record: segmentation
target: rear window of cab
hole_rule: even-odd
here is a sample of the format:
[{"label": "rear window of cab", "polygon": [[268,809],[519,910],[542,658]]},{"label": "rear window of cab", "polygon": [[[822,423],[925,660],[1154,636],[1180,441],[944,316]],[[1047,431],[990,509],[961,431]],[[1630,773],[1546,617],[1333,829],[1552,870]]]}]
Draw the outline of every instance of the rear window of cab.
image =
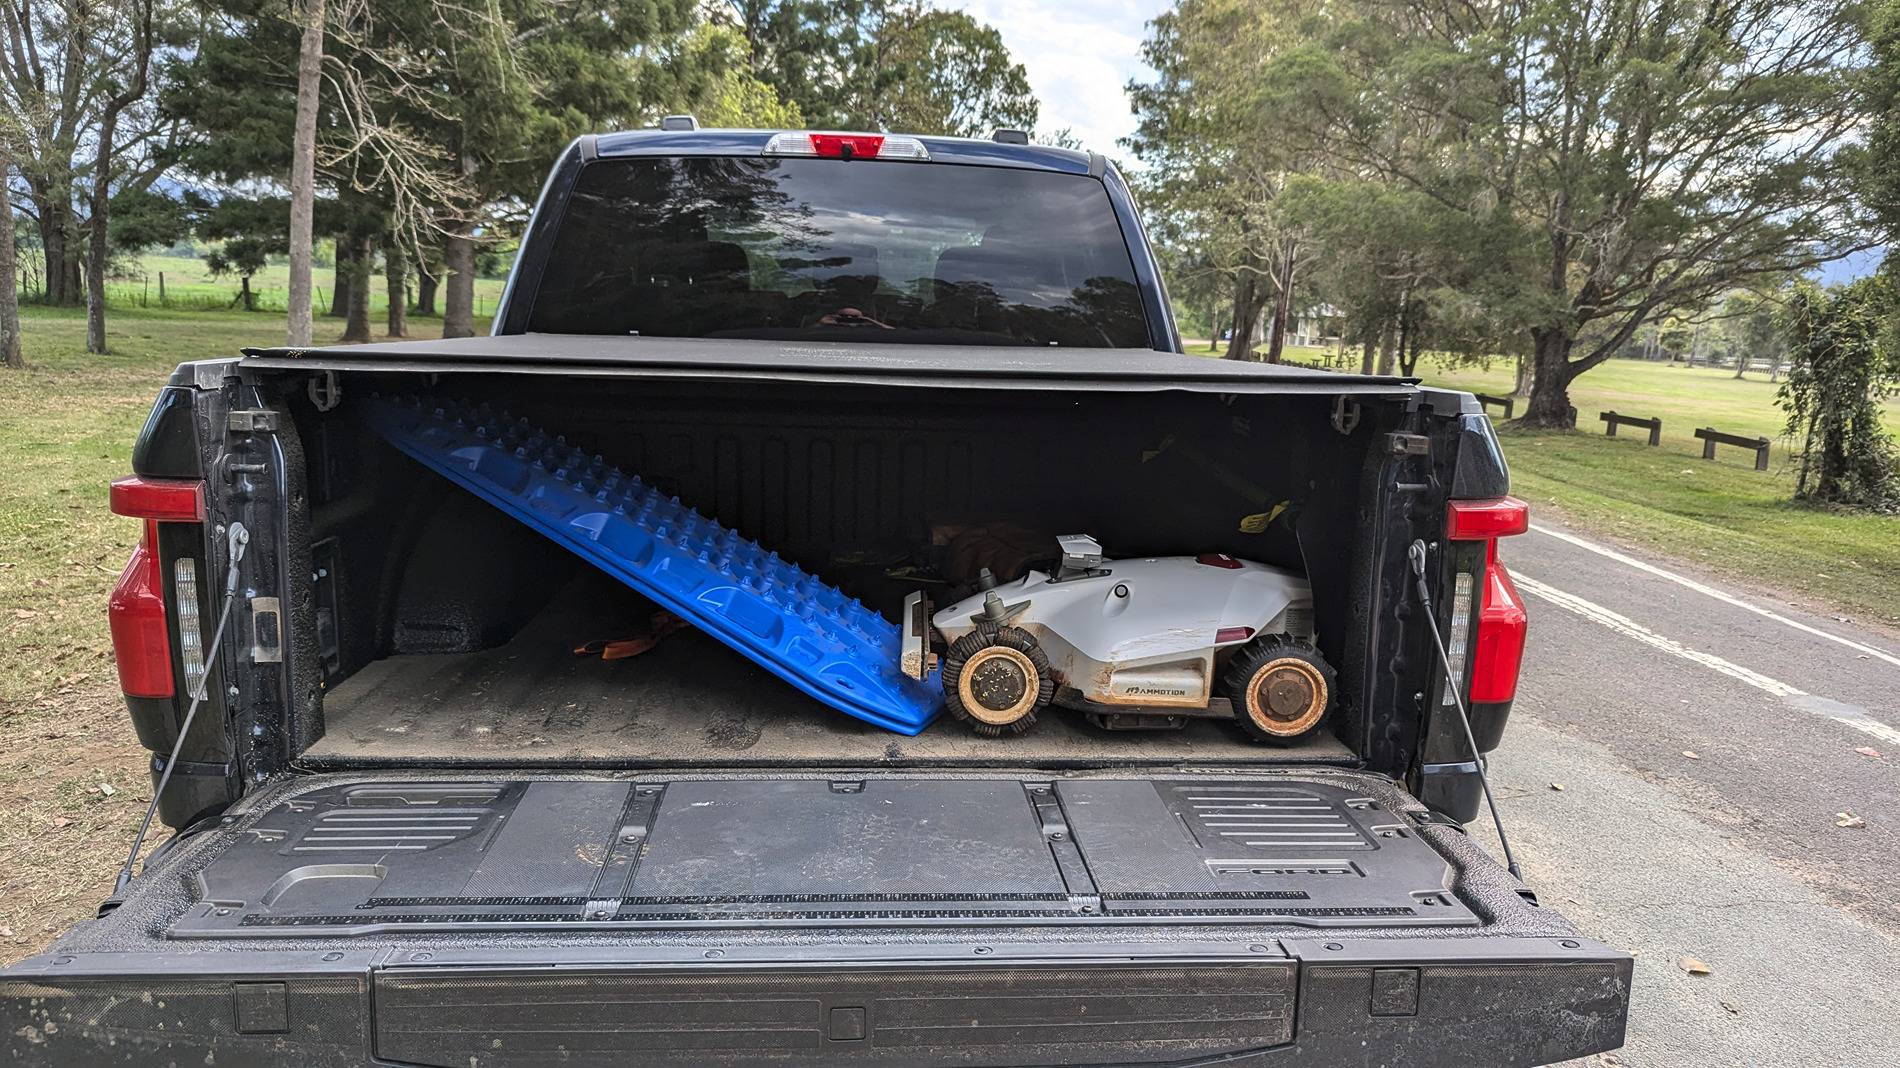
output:
[{"label": "rear window of cab", "polygon": [[580,172],[553,242],[527,327],[536,332],[623,335],[1145,348],[1148,335],[1131,255],[1104,185],[1088,176],[1002,167],[799,158],[649,157],[593,162]]}]

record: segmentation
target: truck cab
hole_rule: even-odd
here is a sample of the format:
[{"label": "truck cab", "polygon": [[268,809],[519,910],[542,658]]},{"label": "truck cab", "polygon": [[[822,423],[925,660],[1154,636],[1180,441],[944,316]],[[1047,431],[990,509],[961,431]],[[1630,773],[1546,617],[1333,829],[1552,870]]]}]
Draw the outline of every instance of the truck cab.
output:
[{"label": "truck cab", "polygon": [[[1617,1048],[1624,1038],[1631,958],[1580,933],[1463,832],[1480,810],[1482,761],[1506,729],[1526,623],[1498,545],[1526,524],[1496,438],[1473,397],[1404,380],[1185,355],[1127,183],[1101,155],[999,140],[693,127],[583,136],[553,163],[488,337],[207,353],[163,386],[111,503],[145,531],[109,605],[121,682],[171,834],[93,919],[0,975],[0,1041],[17,1064],[584,1065],[1540,1064]],[[975,732],[951,715],[880,725],[803,686],[788,622],[831,613],[895,652],[914,594],[941,604],[1062,570],[1056,539],[1084,532],[1107,558],[1227,561],[1298,579],[1299,633],[1330,668],[1322,727],[1267,746],[1229,718],[1137,723],[1057,701],[1023,734]],[[781,615],[749,615],[683,577],[672,595],[643,537],[726,572]]]}]

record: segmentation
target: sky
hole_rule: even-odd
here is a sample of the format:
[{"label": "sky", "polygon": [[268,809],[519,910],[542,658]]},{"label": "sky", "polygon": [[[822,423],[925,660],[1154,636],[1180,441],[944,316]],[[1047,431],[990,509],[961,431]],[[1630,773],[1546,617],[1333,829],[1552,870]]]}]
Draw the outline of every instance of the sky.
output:
[{"label": "sky", "polygon": [[1146,23],[1172,5],[1163,0],[940,0],[940,6],[959,9],[998,29],[1015,60],[1023,65],[1041,106],[1038,132],[1049,133],[1068,126],[1085,147],[1111,156],[1126,157],[1116,140],[1133,132],[1135,124],[1123,86],[1132,78],[1151,78],[1151,72],[1140,59],[1140,46],[1146,35]]}]

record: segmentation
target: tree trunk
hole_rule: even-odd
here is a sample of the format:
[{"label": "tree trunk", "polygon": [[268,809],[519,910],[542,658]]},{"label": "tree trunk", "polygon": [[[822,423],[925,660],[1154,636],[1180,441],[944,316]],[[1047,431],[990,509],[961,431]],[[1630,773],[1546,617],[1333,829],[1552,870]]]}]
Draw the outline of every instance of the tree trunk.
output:
[{"label": "tree trunk", "polygon": [[1525,425],[1546,428],[1575,428],[1576,412],[1568,397],[1568,385],[1572,376],[1569,361],[1573,339],[1558,330],[1534,330],[1532,334],[1534,346],[1534,364],[1532,388],[1522,421]]},{"label": "tree trunk", "polygon": [[1360,373],[1364,375],[1370,375],[1374,372],[1375,362],[1376,331],[1368,323],[1363,338],[1363,344]]},{"label": "tree trunk", "polygon": [[417,279],[416,301],[413,312],[419,316],[436,316],[436,296],[438,284],[438,276],[431,268],[426,257],[418,256],[415,264]]},{"label": "tree trunk", "polygon": [[446,276],[442,337],[456,338],[473,336],[473,294],[475,251],[474,237],[466,231],[466,224],[462,224],[456,233],[445,240],[443,272]]},{"label": "tree trunk", "polygon": [[1269,329],[1267,361],[1270,365],[1281,363],[1295,280],[1298,248],[1296,243],[1290,240],[1283,243],[1281,261],[1276,274],[1276,290]]},{"label": "tree trunk", "polygon": [[1818,411],[1808,417],[1797,475],[1796,500],[1805,499],[1808,494],[1808,483],[1811,466],[1813,440],[1818,416]]},{"label": "tree trunk", "polygon": [[367,342],[371,337],[369,308],[370,296],[370,281],[373,258],[372,240],[369,236],[349,237],[352,248],[349,294],[345,331],[340,340],[347,342]]},{"label": "tree trunk", "polygon": [[110,146],[116,134],[117,110],[108,108],[101,122],[90,209],[91,214],[89,239],[85,259],[85,286],[87,315],[86,352],[105,355],[108,351],[106,334],[105,281],[108,257],[108,238]]},{"label": "tree trunk", "polygon": [[89,226],[90,231],[86,264],[87,314],[87,351],[99,355],[107,352],[104,291],[109,235],[110,185],[118,119],[124,109],[142,98],[147,90],[152,47],[153,0],[144,0],[140,7],[134,45],[134,72],[125,89],[107,99],[101,112],[95,154]]},{"label": "tree trunk", "polygon": [[[105,278],[108,258],[106,225],[109,199],[105,191],[108,179],[102,173],[95,181],[95,190],[92,200],[92,216],[85,268],[87,320],[86,352],[103,355],[108,352],[105,313]],[[101,131],[103,145],[113,136],[112,123],[108,122]],[[107,164],[109,160],[102,158],[98,163]],[[102,147],[101,157],[108,155]]]},{"label": "tree trunk", "polygon": [[407,313],[406,286],[407,276],[405,251],[399,235],[392,234],[385,237],[383,245],[385,264],[387,303],[387,336],[399,338],[407,335],[406,325]]},{"label": "tree trunk", "polygon": [[1233,360],[1251,360],[1255,325],[1259,316],[1260,306],[1258,276],[1253,270],[1242,270],[1237,279],[1233,306],[1232,335],[1223,358]]},{"label": "tree trunk", "polygon": [[71,256],[74,223],[70,187],[55,186],[34,197],[39,211],[39,228],[45,267],[41,302],[48,305],[61,306],[77,304],[81,298],[79,263]]},{"label": "tree trunk", "polygon": [[350,286],[355,277],[354,260],[357,249],[356,238],[347,234],[337,234],[334,239],[335,253],[334,258],[332,299],[328,315],[334,318],[347,318],[351,298]]},{"label": "tree trunk", "polygon": [[287,345],[306,346],[312,341],[312,266],[314,195],[314,147],[323,47],[326,0],[305,0],[302,13],[303,23],[297,70],[298,75],[293,137],[293,157],[290,178],[289,264]]},{"label": "tree trunk", "polygon": [[1534,381],[1534,359],[1530,356],[1520,353],[1516,358],[1515,380],[1512,395],[1521,398],[1528,397]]},{"label": "tree trunk", "polygon": [[[0,366],[13,369],[24,368],[20,334],[18,304],[16,248],[12,202],[0,191],[0,206],[5,208],[0,215]],[[0,141],[0,177],[11,172],[11,161],[4,144]]]},{"label": "tree trunk", "polygon": [[1379,350],[1378,373],[1385,376],[1393,375],[1395,368],[1397,331],[1395,321],[1388,319],[1382,326]]},{"label": "tree trunk", "polygon": [[244,311],[249,312],[255,311],[254,295],[251,285],[251,275],[242,275],[241,280],[241,288],[239,296]]},{"label": "tree trunk", "polygon": [[1404,312],[1401,317],[1397,353],[1401,374],[1407,377],[1413,377],[1422,351],[1422,333],[1417,306],[1411,300],[1408,286],[1408,292],[1403,302]]},{"label": "tree trunk", "polygon": [[1415,353],[1408,358],[1408,351],[1412,346],[1413,324],[1413,311],[1410,298],[1410,283],[1401,294],[1397,321],[1396,356],[1399,372],[1408,378],[1412,373],[1412,365],[1416,358]]}]

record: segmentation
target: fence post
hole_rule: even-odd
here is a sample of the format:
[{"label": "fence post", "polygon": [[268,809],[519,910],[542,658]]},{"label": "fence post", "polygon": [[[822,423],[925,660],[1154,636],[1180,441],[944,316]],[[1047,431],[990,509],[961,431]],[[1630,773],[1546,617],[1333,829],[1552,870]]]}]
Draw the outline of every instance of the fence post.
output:
[{"label": "fence post", "polygon": [[159,300],[161,307],[166,306],[167,301],[164,271],[158,271],[158,278]]},{"label": "fence post", "polygon": [[1661,434],[1661,421],[1658,417],[1651,425],[1650,428],[1648,444],[1652,447],[1659,447]]}]

